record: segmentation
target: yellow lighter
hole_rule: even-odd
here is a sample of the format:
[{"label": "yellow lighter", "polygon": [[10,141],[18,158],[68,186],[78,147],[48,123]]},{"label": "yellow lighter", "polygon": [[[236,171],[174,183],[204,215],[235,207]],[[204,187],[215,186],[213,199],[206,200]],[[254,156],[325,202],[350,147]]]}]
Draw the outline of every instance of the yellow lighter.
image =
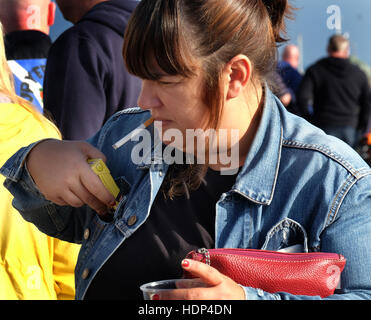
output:
[{"label": "yellow lighter", "polygon": [[115,210],[118,204],[118,198],[120,191],[119,187],[118,187],[110,173],[109,169],[108,168],[102,159],[88,159],[88,163],[92,169],[98,176],[108,191],[114,196],[116,200],[116,204],[114,208]]}]

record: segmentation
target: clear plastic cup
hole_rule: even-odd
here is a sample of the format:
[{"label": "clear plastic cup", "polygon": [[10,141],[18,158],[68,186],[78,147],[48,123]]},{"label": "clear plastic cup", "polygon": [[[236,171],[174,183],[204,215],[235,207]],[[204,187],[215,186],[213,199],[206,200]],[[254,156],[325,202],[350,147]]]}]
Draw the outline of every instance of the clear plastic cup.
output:
[{"label": "clear plastic cup", "polygon": [[[167,279],[169,280],[164,280],[147,283],[139,287],[142,291],[144,300],[152,300],[153,295],[154,295],[161,292],[175,289],[188,287],[187,282],[191,286],[195,283],[195,279]],[[177,282],[178,282],[180,286],[178,288],[177,286]]]}]

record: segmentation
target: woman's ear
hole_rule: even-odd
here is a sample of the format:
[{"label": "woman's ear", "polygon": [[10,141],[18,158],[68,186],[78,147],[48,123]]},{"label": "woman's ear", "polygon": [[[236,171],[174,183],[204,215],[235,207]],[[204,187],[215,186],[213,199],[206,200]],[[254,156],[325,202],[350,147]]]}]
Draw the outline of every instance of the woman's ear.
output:
[{"label": "woman's ear", "polygon": [[225,74],[227,78],[227,97],[226,95],[227,100],[235,98],[241,94],[244,90],[248,83],[251,77],[251,73],[252,69],[251,67],[251,63],[248,57],[244,55],[240,54],[231,59],[227,64],[225,68]]}]

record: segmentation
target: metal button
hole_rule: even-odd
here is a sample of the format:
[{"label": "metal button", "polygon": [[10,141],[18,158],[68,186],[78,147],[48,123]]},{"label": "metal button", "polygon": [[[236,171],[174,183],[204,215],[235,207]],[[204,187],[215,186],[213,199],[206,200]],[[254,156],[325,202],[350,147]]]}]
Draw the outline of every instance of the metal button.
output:
[{"label": "metal button", "polygon": [[81,276],[83,280],[84,279],[85,280],[89,275],[90,272],[88,268],[87,268],[85,269],[84,269]]},{"label": "metal button", "polygon": [[159,176],[162,177],[163,175],[163,170],[159,170]]},{"label": "metal button", "polygon": [[133,226],[137,221],[137,216],[134,215],[132,216],[128,219],[128,224],[129,226]]},{"label": "metal button", "polygon": [[85,228],[84,235],[83,236],[86,241],[88,239],[90,234],[90,230],[87,228],[86,230]]}]

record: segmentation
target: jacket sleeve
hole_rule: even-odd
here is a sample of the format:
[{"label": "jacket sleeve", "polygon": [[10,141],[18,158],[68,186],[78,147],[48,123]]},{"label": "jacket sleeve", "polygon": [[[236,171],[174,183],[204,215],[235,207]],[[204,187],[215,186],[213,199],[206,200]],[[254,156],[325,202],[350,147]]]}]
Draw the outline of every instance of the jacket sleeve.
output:
[{"label": "jacket sleeve", "polygon": [[72,28],[63,34],[53,45],[50,50],[45,71],[44,86],[44,108],[50,112],[55,120],[58,127],[62,133],[63,139],[72,140],[85,140],[93,135],[101,128],[105,118],[107,103],[105,91],[104,89],[109,66],[103,58],[100,46],[96,45],[93,40],[87,36],[80,34]]},{"label": "jacket sleeve", "polygon": [[45,199],[36,186],[26,167],[25,162],[27,156],[32,149],[39,141],[21,149],[12,156],[0,169],[0,173],[6,177],[4,185],[14,197],[12,204],[20,213],[25,220],[34,224],[42,232],[52,237],[58,238],[70,242],[81,243],[83,238],[83,228],[89,218],[94,214],[92,209],[85,206],[78,208],[74,208],[67,206],[59,206]]}]

